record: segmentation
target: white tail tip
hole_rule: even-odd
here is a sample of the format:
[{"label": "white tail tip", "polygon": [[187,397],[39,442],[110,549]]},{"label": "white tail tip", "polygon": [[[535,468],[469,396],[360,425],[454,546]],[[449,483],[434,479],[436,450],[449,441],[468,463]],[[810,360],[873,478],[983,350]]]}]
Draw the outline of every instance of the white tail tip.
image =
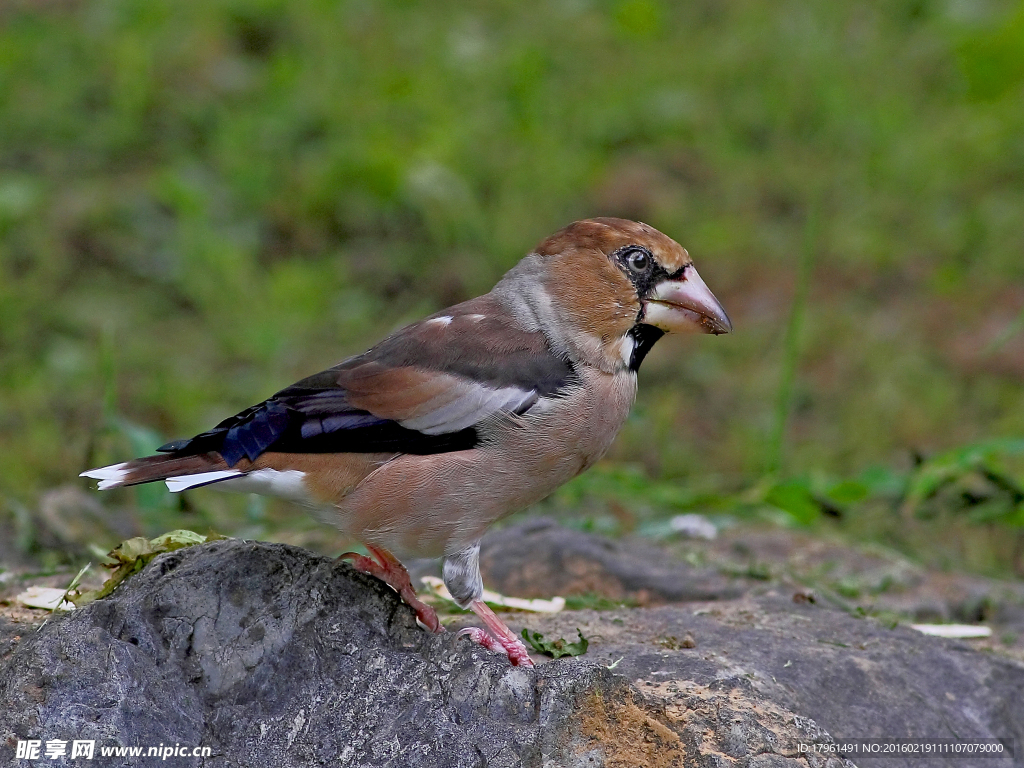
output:
[{"label": "white tail tip", "polygon": [[85,477],[99,480],[98,490],[105,490],[118,487],[122,485],[127,475],[127,462],[125,462],[85,471],[78,476]]}]

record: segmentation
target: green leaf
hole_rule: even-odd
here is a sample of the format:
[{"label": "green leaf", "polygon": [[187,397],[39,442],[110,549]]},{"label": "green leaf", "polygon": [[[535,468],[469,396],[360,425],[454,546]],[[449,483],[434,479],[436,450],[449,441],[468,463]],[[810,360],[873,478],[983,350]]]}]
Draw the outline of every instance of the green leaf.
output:
[{"label": "green leaf", "polygon": [[589,641],[583,636],[581,631],[577,629],[579,642],[570,642],[564,639],[550,640],[545,640],[543,634],[524,628],[522,632],[522,638],[536,651],[555,658],[565,656],[579,656],[587,652]]},{"label": "green leaf", "polygon": [[869,490],[865,484],[852,480],[845,480],[837,483],[828,488],[825,495],[832,501],[839,504],[852,504],[864,500],[869,494]]},{"label": "green leaf", "polygon": [[765,502],[774,506],[788,513],[796,522],[806,525],[814,522],[820,516],[821,506],[805,482],[798,480],[788,480],[774,484],[765,495]]},{"label": "green leaf", "polygon": [[904,512],[913,513],[923,501],[933,496],[944,486],[962,476],[978,469],[989,468],[998,462],[999,457],[1021,455],[1024,451],[1024,439],[997,439],[975,443],[942,453],[923,463],[909,480],[906,499],[904,503]]},{"label": "green leaf", "polygon": [[1024,81],[1024,5],[1001,26],[994,30],[981,32],[965,39],[960,44],[957,51],[961,69],[967,82],[970,95],[979,100],[997,99],[1010,91]]},{"label": "green leaf", "polygon": [[1006,517],[1003,522],[1008,525],[1017,528],[1024,528],[1024,503],[1022,503],[1017,505],[1014,511],[1008,515]]},{"label": "green leaf", "polygon": [[1004,497],[991,499],[976,505],[969,509],[966,514],[968,521],[974,525],[1010,521],[1017,509],[1010,499]]},{"label": "green leaf", "polygon": [[872,466],[861,472],[857,480],[867,491],[869,496],[877,498],[882,497],[901,498],[906,494],[907,479],[904,474],[896,472],[886,466]]},{"label": "green leaf", "polygon": [[201,535],[189,530],[178,529],[154,538],[150,542],[157,552],[173,551],[185,547],[225,538],[216,533],[206,536]]}]

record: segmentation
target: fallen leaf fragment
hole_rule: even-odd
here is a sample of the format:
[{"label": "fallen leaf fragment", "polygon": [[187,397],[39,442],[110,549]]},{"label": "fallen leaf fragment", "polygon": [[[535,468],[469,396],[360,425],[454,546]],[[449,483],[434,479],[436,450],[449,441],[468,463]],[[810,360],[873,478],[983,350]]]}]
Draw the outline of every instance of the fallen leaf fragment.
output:
[{"label": "fallen leaf fragment", "polygon": [[973,639],[991,637],[992,629],[986,626],[978,625],[950,624],[911,624],[912,628],[922,633],[933,636],[958,639]]},{"label": "fallen leaf fragment", "polygon": [[178,529],[149,540],[142,537],[134,537],[123,542],[108,553],[111,562],[102,564],[114,571],[99,589],[80,592],[76,591],[68,594],[68,599],[78,608],[110,595],[124,579],[141,570],[157,555],[190,546],[224,538],[218,534],[212,533],[206,536],[187,530]]},{"label": "fallen leaf fragment", "polygon": [[[566,601],[561,597],[554,597],[548,600],[540,599],[527,599],[505,596],[489,590],[483,590],[483,599],[486,603],[526,611],[541,613],[557,613],[564,609]],[[444,584],[442,579],[430,576],[423,576],[421,581],[431,592],[449,601],[454,601]]]},{"label": "fallen leaf fragment", "polygon": [[579,642],[571,642],[565,639],[545,640],[543,634],[524,628],[522,632],[522,637],[535,651],[548,655],[556,659],[563,656],[579,656],[587,652],[589,640],[583,636],[581,630],[577,629]]},{"label": "fallen leaf fragment", "polygon": [[73,610],[75,606],[64,599],[67,590],[58,588],[35,586],[31,586],[16,596],[17,602],[27,607],[51,610]]}]

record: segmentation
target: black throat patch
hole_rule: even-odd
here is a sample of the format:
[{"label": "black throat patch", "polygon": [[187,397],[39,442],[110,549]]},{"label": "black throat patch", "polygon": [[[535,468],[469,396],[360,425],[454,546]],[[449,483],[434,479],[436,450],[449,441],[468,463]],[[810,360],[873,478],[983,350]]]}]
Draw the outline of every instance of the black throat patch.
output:
[{"label": "black throat patch", "polygon": [[631,328],[627,335],[634,340],[634,344],[629,363],[629,370],[636,372],[639,368],[647,354],[658,340],[666,333],[662,330],[654,326],[642,323],[638,323]]}]

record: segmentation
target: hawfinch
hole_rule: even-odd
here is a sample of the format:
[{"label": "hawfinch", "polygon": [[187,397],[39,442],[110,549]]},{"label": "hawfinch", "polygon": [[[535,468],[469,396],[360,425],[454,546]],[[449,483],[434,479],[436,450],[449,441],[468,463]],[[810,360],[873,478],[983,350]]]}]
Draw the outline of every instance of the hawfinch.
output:
[{"label": "hawfinch", "polygon": [[371,556],[344,554],[359,569],[379,577],[397,590],[429,630],[444,631],[434,611],[417,599],[408,574],[397,557],[443,557],[443,581],[458,604],[475,612],[487,629],[462,630],[484,646],[507,655],[513,665],[533,666],[524,645],[483,602],[478,557],[480,539],[491,524],[541,499],[595,463],[606,452],[626,418],[637,390],[637,370],[654,343],[666,332],[728,333],[732,325],[722,306],[700,278],[685,248],[650,226],[614,217],[577,221],[546,239],[505,275],[489,293],[454,306],[401,329],[367,351],[302,380],[199,435],[162,446],[160,454],[85,472],[105,489],[163,480],[172,493],[208,485],[219,489],[281,497],[326,514],[336,526],[365,545]]}]

